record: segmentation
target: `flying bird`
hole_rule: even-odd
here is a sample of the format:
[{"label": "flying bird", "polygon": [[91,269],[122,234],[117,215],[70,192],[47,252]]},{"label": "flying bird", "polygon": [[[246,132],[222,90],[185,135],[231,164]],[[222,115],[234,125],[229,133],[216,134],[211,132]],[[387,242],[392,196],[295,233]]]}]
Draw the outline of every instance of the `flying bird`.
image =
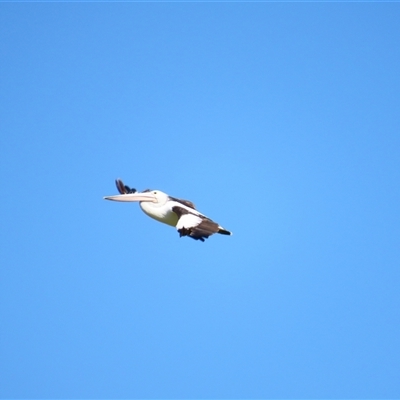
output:
[{"label": "flying bird", "polygon": [[141,208],[145,214],[154,219],[165,224],[175,227],[179,233],[180,237],[185,236],[204,242],[204,240],[213,234],[217,233],[225,235],[233,234],[195,209],[195,205],[191,201],[179,199],[168,195],[162,191],[147,189],[141,192],[137,192],[137,190],[126,185],[119,178],[115,182],[120,195],[107,196],[103,199],[124,202],[138,202]]}]

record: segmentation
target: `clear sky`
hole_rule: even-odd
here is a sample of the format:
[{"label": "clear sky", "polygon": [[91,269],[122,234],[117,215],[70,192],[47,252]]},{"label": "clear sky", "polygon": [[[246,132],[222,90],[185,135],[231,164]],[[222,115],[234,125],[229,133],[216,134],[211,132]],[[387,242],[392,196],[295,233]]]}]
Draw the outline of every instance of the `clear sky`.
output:
[{"label": "clear sky", "polygon": [[[400,398],[400,3],[208,3],[0,3],[0,164],[1,190],[0,259],[0,398],[316,398]],[[138,205],[107,202],[101,198],[117,193],[113,180],[118,177],[139,190],[150,188],[193,201],[199,210],[233,232],[233,236],[215,235],[203,243],[179,236],[174,228],[155,222],[143,214]]]}]

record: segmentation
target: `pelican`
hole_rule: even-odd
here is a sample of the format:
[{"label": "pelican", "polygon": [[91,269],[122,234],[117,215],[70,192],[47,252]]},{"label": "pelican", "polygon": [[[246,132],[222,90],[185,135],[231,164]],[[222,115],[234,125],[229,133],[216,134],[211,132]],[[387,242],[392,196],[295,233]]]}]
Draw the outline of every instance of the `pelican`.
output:
[{"label": "pelican", "polygon": [[141,208],[145,214],[154,219],[165,224],[175,227],[179,233],[180,237],[185,236],[204,242],[206,238],[215,233],[226,235],[233,234],[195,209],[195,205],[192,202],[172,197],[161,191],[147,189],[142,192],[138,192],[134,189],[126,185],[119,178],[115,182],[120,195],[107,196],[103,199],[124,202],[138,202]]}]

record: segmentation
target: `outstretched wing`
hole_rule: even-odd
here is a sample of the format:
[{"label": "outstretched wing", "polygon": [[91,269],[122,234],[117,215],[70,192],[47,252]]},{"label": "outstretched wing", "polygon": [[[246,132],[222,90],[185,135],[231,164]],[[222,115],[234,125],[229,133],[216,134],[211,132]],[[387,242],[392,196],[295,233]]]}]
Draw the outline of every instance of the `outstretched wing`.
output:
[{"label": "outstretched wing", "polygon": [[218,224],[206,217],[193,214],[185,208],[177,206],[174,206],[172,209],[174,213],[178,215],[179,219],[177,223],[176,228],[181,236],[187,236],[192,238],[196,240],[200,240],[204,242],[204,240],[213,234],[219,232],[220,228]]}]

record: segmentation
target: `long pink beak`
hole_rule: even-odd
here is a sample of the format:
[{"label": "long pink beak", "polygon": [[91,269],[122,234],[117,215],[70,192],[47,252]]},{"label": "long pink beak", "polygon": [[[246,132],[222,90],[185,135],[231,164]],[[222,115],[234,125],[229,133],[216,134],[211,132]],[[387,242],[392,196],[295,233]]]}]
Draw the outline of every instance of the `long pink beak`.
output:
[{"label": "long pink beak", "polygon": [[111,196],[105,196],[104,199],[113,201],[126,202],[152,202],[156,203],[157,199],[155,195],[151,193],[142,193],[138,192],[140,193],[133,193],[123,194]]}]

